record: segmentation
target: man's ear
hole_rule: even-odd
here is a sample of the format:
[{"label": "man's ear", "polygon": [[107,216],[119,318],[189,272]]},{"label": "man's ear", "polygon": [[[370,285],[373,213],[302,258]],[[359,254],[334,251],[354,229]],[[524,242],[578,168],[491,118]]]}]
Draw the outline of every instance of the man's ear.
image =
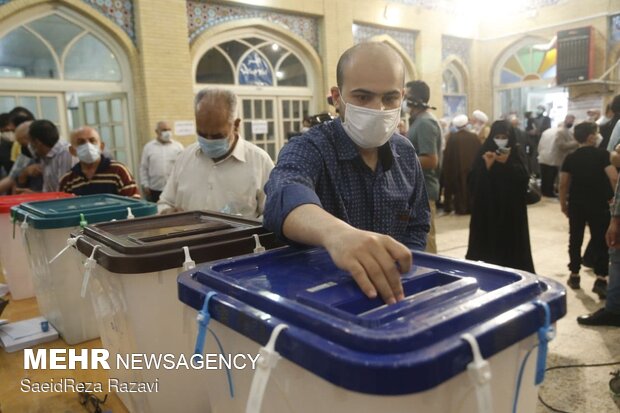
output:
[{"label": "man's ear", "polygon": [[239,128],[241,120],[242,119],[238,118],[236,120],[235,118],[234,125],[234,132],[238,132],[239,130]]},{"label": "man's ear", "polygon": [[330,90],[332,98],[334,105],[335,106],[339,103],[341,95],[339,88],[335,86],[332,86]]},{"label": "man's ear", "polygon": [[100,143],[100,148],[102,153],[103,152],[105,148],[105,144],[102,140]]},{"label": "man's ear", "polygon": [[72,144],[69,148],[69,151],[73,157],[77,157],[77,152],[74,146]]}]

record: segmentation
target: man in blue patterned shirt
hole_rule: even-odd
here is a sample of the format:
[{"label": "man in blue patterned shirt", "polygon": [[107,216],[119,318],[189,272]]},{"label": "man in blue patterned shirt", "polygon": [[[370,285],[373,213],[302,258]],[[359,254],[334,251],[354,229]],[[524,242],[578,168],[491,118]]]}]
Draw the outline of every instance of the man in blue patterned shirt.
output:
[{"label": "man in blue patterned shirt", "polygon": [[422,170],[413,146],[406,138],[394,133],[400,119],[400,108],[404,93],[404,68],[401,58],[388,46],[381,43],[363,43],[347,50],[340,58],[337,68],[337,86],[330,90],[342,119],[315,126],[301,136],[293,139],[281,150],[278,162],[265,187],[267,197],[263,224],[283,237],[296,242],[325,247],[338,267],[349,272],[365,294],[372,298],[379,294],[386,303],[391,304],[404,298],[400,275],[410,270],[412,259],[410,249],[424,250],[429,229],[429,207]]}]

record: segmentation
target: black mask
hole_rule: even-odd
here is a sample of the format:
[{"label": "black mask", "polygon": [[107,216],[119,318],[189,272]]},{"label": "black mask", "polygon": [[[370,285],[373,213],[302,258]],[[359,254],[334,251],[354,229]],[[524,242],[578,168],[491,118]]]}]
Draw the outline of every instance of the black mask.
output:
[{"label": "black mask", "polygon": [[565,126],[568,130],[569,129],[573,126],[573,123],[566,123]]},{"label": "black mask", "polygon": [[21,154],[29,158],[33,158],[33,155],[29,150],[27,145],[22,145],[21,148]]}]

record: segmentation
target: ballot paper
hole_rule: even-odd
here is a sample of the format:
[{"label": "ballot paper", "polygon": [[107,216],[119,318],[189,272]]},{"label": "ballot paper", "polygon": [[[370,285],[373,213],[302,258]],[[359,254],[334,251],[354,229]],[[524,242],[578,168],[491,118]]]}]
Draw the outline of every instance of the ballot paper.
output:
[{"label": "ballot paper", "polygon": [[37,317],[35,318],[7,324],[0,326],[0,345],[8,352],[13,352],[32,347],[42,343],[52,341],[58,338],[58,333],[51,324],[48,324],[48,331],[44,332],[41,327],[41,323],[47,320],[43,317]]}]

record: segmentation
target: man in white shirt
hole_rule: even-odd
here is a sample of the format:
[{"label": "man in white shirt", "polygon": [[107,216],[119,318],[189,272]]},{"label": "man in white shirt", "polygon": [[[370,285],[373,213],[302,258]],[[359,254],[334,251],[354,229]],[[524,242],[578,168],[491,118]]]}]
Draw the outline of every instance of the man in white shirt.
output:
[{"label": "man in white shirt", "polygon": [[538,146],[538,162],[540,166],[541,176],[541,191],[543,196],[556,198],[555,183],[558,173],[559,164],[557,165],[553,150],[559,128],[555,127],[556,128],[549,128],[542,133]]},{"label": "man in white shirt", "polygon": [[257,146],[245,140],[238,134],[240,119],[236,118],[237,108],[237,98],[231,91],[210,88],[201,90],[196,96],[195,104],[196,127],[198,136],[197,142],[185,148],[175,163],[171,176],[168,180],[158,203],[159,212],[164,214],[184,210],[209,210],[255,218],[262,216],[265,202],[264,186],[274,165],[268,154]]},{"label": "man in white shirt", "polygon": [[172,171],[176,159],[183,150],[182,144],[172,139],[172,134],[170,124],[165,121],[159,121],[155,130],[157,135],[155,139],[149,142],[144,146],[140,166],[140,182],[145,196],[148,201],[154,202],[158,202],[161,194]]}]

